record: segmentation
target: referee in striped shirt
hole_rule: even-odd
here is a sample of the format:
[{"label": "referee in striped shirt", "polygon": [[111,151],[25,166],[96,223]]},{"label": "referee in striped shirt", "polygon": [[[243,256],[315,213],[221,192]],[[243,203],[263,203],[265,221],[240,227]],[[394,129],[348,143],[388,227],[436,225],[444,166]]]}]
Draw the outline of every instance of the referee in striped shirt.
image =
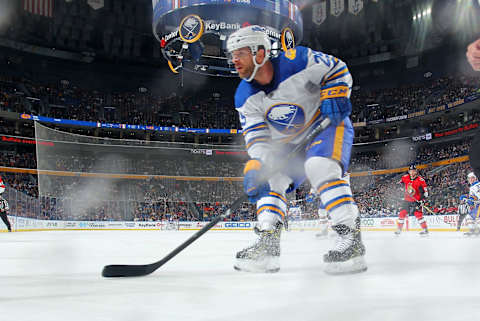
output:
[{"label": "referee in striped shirt", "polygon": [[461,195],[465,197],[463,199],[461,196],[461,202],[458,208],[458,209],[459,218],[457,226],[457,231],[459,231],[461,227],[461,225],[464,219],[469,212],[470,210],[470,206],[467,202],[467,196]]}]

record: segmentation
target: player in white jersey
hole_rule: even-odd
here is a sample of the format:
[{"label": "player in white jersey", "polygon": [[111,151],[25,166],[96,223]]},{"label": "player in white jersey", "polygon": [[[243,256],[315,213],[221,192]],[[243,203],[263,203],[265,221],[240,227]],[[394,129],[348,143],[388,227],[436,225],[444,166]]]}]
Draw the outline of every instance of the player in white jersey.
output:
[{"label": "player in white jersey", "polygon": [[[328,217],[328,213],[324,206],[323,205],[319,199],[318,201],[318,205],[317,203],[318,208],[317,212],[318,214],[318,218],[319,232],[314,235],[319,239],[323,239],[328,237],[328,225],[329,221]],[[312,202],[316,200],[317,199],[316,195],[315,190],[316,189],[312,188],[309,193],[306,199],[307,202]],[[350,173],[346,172],[345,172],[342,178],[344,180],[349,184],[350,184]]]},{"label": "player in white jersey", "polygon": [[480,198],[480,183],[478,179],[474,173],[470,172],[467,176],[467,180],[470,185],[469,196],[467,201],[472,207],[469,213],[473,221],[473,224],[470,232],[465,233],[465,235],[469,236],[473,235],[478,236],[480,235],[480,206],[479,202]]},{"label": "player in white jersey", "polygon": [[[271,272],[279,271],[280,241],[281,229],[287,207],[285,194],[299,186],[307,177],[315,189],[322,203],[332,219],[332,228],[338,235],[335,247],[324,255],[325,271],[334,274],[360,272],[367,269],[364,259],[365,248],[361,240],[359,212],[352,195],[350,184],[341,177],[348,168],[353,140],[353,127],[349,118],[351,111],[350,95],[352,78],[345,63],[335,57],[300,46],[281,53],[277,57],[270,59],[271,43],[263,28],[256,26],[248,26],[233,33],[227,40],[227,49],[237,72],[242,79],[235,94],[235,105],[239,114],[248,153],[251,159],[247,163],[244,170],[244,189],[250,201],[256,203],[258,220],[255,230],[260,238],[252,245],[237,253],[236,270]],[[331,125],[314,139],[289,167],[274,175],[266,182],[260,182],[258,178],[302,141],[312,128],[316,127],[325,116],[331,119]]]}]

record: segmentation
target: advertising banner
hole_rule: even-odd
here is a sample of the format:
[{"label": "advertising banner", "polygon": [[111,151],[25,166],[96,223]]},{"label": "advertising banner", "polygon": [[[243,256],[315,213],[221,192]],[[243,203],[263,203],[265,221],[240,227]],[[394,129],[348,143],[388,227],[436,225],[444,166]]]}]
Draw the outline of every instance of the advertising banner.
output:
[{"label": "advertising banner", "polygon": [[[192,231],[201,229],[210,222],[184,221],[185,222],[172,221],[142,222],[119,221],[51,221],[9,216],[10,221],[14,231],[82,230],[129,230],[172,231],[176,230],[185,231]],[[440,232],[451,231],[456,231],[458,217],[457,213],[447,215],[434,215],[424,216],[427,222],[430,231],[436,231]],[[361,220],[361,228],[365,231],[394,231],[397,227],[397,217],[363,217]],[[225,222],[220,222],[211,229],[215,231],[249,231],[253,229],[255,225],[254,221],[236,222],[227,221]],[[289,231],[318,231],[320,227],[318,220],[306,220],[302,221],[289,221]],[[415,217],[408,217],[403,229],[413,231],[420,231],[421,229]],[[471,220],[468,216],[462,224],[462,228],[467,228],[471,224]],[[6,228],[0,226],[0,231],[6,232]]]}]

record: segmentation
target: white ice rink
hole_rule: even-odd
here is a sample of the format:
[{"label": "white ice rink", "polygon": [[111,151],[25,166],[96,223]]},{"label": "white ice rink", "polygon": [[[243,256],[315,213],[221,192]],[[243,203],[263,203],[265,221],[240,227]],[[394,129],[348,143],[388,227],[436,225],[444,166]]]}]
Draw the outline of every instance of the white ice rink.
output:
[{"label": "white ice rink", "polygon": [[210,231],[160,269],[147,277],[120,279],[103,279],[100,274],[104,264],[142,264],[157,261],[187,238],[194,232],[157,231],[53,231],[45,232],[0,233],[0,320],[16,321],[37,320],[94,321],[98,320],[139,321],[155,320],[178,321],[216,320],[220,321],[287,321],[357,320],[380,321],[396,320],[409,321],[480,320],[480,238],[468,239],[456,233],[433,233],[428,239],[423,239],[413,232],[394,238],[391,232],[372,232],[364,233],[369,269],[366,273],[346,276],[328,276],[322,270],[322,255],[334,240],[316,240],[313,232],[288,232],[283,234],[282,243],[281,271],[276,274],[252,274],[237,272],[232,267],[234,253],[244,247],[254,236],[253,232],[232,232]]}]

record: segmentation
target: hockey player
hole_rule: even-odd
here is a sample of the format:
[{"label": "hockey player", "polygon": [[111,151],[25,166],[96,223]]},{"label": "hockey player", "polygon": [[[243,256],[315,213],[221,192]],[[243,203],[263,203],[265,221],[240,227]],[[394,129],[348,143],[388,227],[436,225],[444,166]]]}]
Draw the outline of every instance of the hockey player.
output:
[{"label": "hockey player", "polygon": [[480,183],[475,173],[471,172],[467,176],[467,180],[470,185],[469,197],[468,197],[467,201],[472,207],[469,213],[473,221],[473,225],[470,231],[464,234],[467,236],[473,236],[471,235],[480,236],[480,205],[478,201],[480,198]]},{"label": "hockey player", "polygon": [[1,194],[5,191],[5,186],[0,176],[0,216],[2,220],[5,224],[6,225],[9,232],[12,232],[11,227],[11,225],[8,219],[7,214],[9,210],[9,206],[7,201],[3,198]]},{"label": "hockey player", "polygon": [[[287,205],[285,195],[299,185],[306,177],[315,188],[321,200],[332,219],[332,228],[338,235],[335,247],[324,255],[325,272],[339,274],[365,271],[367,267],[364,260],[365,248],[361,239],[358,211],[348,182],[341,179],[343,172],[348,169],[353,138],[353,127],[349,118],[352,106],[349,99],[352,82],[351,76],[345,63],[335,57],[303,47],[297,47],[281,53],[277,57],[270,59],[271,43],[263,28],[259,26],[249,26],[240,29],[230,35],[227,41],[227,50],[238,74],[242,78],[235,95],[235,105],[238,112],[250,160],[246,164],[244,170],[244,189],[250,201],[256,203],[258,221],[255,229],[259,238],[254,244],[237,253],[234,269],[246,271],[275,272],[279,270],[280,236]],[[289,152],[297,144],[324,118],[329,117],[332,123],[307,146],[304,154],[299,156],[299,162],[291,162],[290,167],[274,175],[266,182],[259,181],[259,177]]]},{"label": "hockey player", "polygon": [[474,70],[479,71],[480,71],[480,38],[470,44],[467,48],[466,56],[467,56],[468,61],[471,65]]},{"label": "hockey player", "polygon": [[5,186],[1,177],[0,178],[0,196],[5,190]]},{"label": "hockey player", "polygon": [[398,227],[394,234],[400,235],[403,227],[404,221],[407,215],[414,214],[423,230],[420,233],[421,236],[428,236],[428,231],[427,224],[423,215],[420,202],[421,202],[428,197],[428,192],[425,180],[420,176],[419,176],[415,165],[411,165],[406,175],[402,176],[400,183],[404,183],[405,187],[404,199],[400,213],[399,211]]}]

